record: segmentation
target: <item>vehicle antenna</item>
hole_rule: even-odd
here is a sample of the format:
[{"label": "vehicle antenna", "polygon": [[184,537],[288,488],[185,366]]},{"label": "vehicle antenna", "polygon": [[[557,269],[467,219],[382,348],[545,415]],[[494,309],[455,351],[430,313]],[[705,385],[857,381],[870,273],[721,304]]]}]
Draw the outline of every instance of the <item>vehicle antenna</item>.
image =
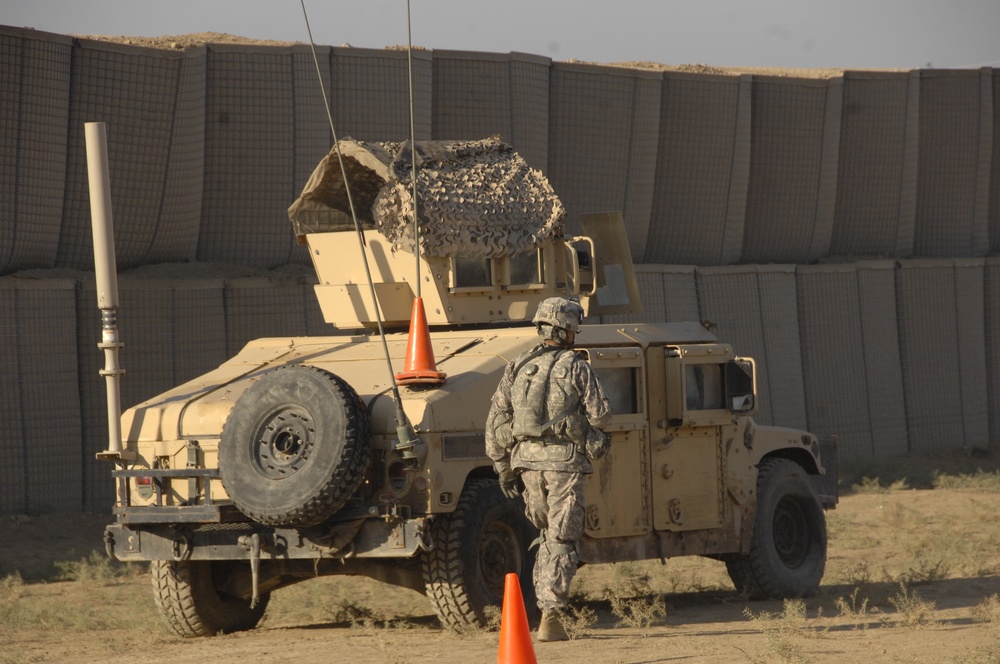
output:
[{"label": "vehicle antenna", "polygon": [[416,267],[416,281],[415,296],[412,307],[404,369],[394,376],[398,384],[409,385],[415,384],[436,385],[443,383],[446,378],[446,374],[437,370],[421,293],[420,262],[420,248],[417,186],[418,170],[415,134],[412,52],[411,23],[410,18],[410,0],[407,0],[407,8],[409,103],[411,157],[411,174],[414,254]]},{"label": "vehicle antenna", "polygon": [[420,262],[419,257],[420,248],[418,214],[417,179],[418,174],[417,155],[415,137],[414,102],[412,50],[412,39],[410,13],[410,0],[407,0],[407,25],[408,41],[407,50],[409,97],[409,112],[412,171],[411,179],[413,214],[413,235],[415,248],[414,252],[416,267],[416,297],[421,300]]},{"label": "vehicle antenna", "polygon": [[364,250],[365,244],[364,236],[356,212],[344,163],[343,156],[340,149],[328,97],[326,91],[304,0],[300,0],[313,58],[334,146],[336,152],[354,227],[358,237],[362,260],[375,311],[375,317],[386,363],[389,371],[392,396],[395,408],[395,417],[398,439],[396,447],[402,450],[405,458],[415,457],[414,450],[417,440],[416,434],[403,409],[398,387],[392,367],[391,359],[382,322],[381,309],[377,296],[367,256]]}]

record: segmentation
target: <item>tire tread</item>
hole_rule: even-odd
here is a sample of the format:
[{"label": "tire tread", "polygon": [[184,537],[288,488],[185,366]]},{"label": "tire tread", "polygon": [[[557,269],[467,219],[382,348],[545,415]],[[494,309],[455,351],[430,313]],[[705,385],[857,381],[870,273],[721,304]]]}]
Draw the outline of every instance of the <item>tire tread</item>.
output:
[{"label": "tire tread", "polygon": [[[748,554],[728,554],[724,558],[728,573],[737,590],[747,595],[750,599],[785,598],[788,594],[782,591],[765,558],[765,553],[756,541],[757,517],[755,516],[754,543]],[[759,500],[764,488],[769,486],[775,476],[801,469],[794,461],[782,458],[772,458],[760,462],[757,482],[757,495]]]},{"label": "tire tread", "polygon": [[262,512],[249,506],[227,487],[227,491],[234,503],[245,515],[262,524],[272,526],[306,527],[318,524],[330,517],[343,507],[354,494],[362,482],[370,460],[370,425],[365,405],[354,389],[338,376],[321,368],[307,365],[297,365],[276,370],[283,371],[290,369],[310,371],[327,382],[333,393],[345,406],[346,413],[344,450],[341,459],[334,472],[329,475],[325,484],[299,506],[280,512],[276,511]]}]

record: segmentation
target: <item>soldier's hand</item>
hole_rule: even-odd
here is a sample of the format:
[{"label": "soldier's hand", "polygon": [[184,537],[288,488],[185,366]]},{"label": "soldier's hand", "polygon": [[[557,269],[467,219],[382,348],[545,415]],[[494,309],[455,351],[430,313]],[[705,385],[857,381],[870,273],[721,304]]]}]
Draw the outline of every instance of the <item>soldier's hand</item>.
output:
[{"label": "soldier's hand", "polygon": [[517,479],[514,470],[506,469],[499,472],[499,482],[501,490],[507,499],[516,499],[520,497],[520,493],[517,486]]}]

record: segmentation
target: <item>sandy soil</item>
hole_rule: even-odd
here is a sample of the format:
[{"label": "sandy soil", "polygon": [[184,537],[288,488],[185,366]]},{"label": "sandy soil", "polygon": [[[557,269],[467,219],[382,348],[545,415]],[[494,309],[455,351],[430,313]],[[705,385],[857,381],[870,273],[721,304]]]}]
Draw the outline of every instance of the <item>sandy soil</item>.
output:
[{"label": "sandy soil", "polygon": [[[678,661],[689,662],[993,662],[1000,661],[1000,570],[999,525],[984,519],[999,497],[994,491],[936,490],[849,495],[829,517],[831,539],[826,577],[819,596],[805,601],[804,616],[785,612],[781,601],[748,602],[727,588],[718,563],[692,557],[648,564],[651,572],[686,588],[686,592],[665,593],[666,617],[646,628],[623,627],[595,591],[611,577],[614,566],[584,567],[575,583],[586,588],[580,604],[593,610],[598,620],[577,639],[566,643],[534,645],[539,662],[611,662],[635,664]],[[433,662],[440,664],[495,661],[498,634],[480,630],[463,636],[442,630],[426,600],[417,594],[361,579],[327,578],[277,592],[262,625],[251,632],[190,641],[172,636],[157,625],[148,578],[143,575],[100,587],[68,582],[27,584],[27,592],[36,601],[52,601],[67,606],[115,607],[123,628],[22,629],[0,630],[0,642],[11,637],[12,662],[170,662],[175,664],[211,661],[341,661],[363,664]],[[26,578],[43,572],[37,552],[54,548],[77,552],[99,549],[103,518],[94,514],[5,519],[0,524],[0,577],[16,567]],[[308,611],[316,595],[348,597],[390,621],[392,626],[335,622],[330,612]],[[900,578],[917,579],[905,590],[921,603],[922,612],[899,607]],[[857,590],[855,610],[844,613],[843,602]]]}]

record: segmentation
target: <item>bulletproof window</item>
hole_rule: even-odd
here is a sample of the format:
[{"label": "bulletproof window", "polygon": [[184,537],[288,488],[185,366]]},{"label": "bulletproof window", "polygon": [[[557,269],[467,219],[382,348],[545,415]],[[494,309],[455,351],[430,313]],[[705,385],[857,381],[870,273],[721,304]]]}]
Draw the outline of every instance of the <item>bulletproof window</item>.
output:
[{"label": "bulletproof window", "polygon": [[724,364],[687,364],[685,368],[685,385],[686,405],[688,410],[713,410],[726,408],[723,376]]},{"label": "bulletproof window", "polygon": [[533,251],[508,258],[509,262],[510,284],[519,285],[539,284],[543,282],[541,273],[539,255],[539,251]]},{"label": "bulletproof window", "polygon": [[635,367],[602,367],[595,369],[603,389],[609,401],[614,415],[630,414],[639,413],[637,393],[637,371]]},{"label": "bulletproof window", "polygon": [[490,288],[493,284],[492,263],[489,258],[471,257],[454,257],[454,287],[462,288],[473,287]]}]

